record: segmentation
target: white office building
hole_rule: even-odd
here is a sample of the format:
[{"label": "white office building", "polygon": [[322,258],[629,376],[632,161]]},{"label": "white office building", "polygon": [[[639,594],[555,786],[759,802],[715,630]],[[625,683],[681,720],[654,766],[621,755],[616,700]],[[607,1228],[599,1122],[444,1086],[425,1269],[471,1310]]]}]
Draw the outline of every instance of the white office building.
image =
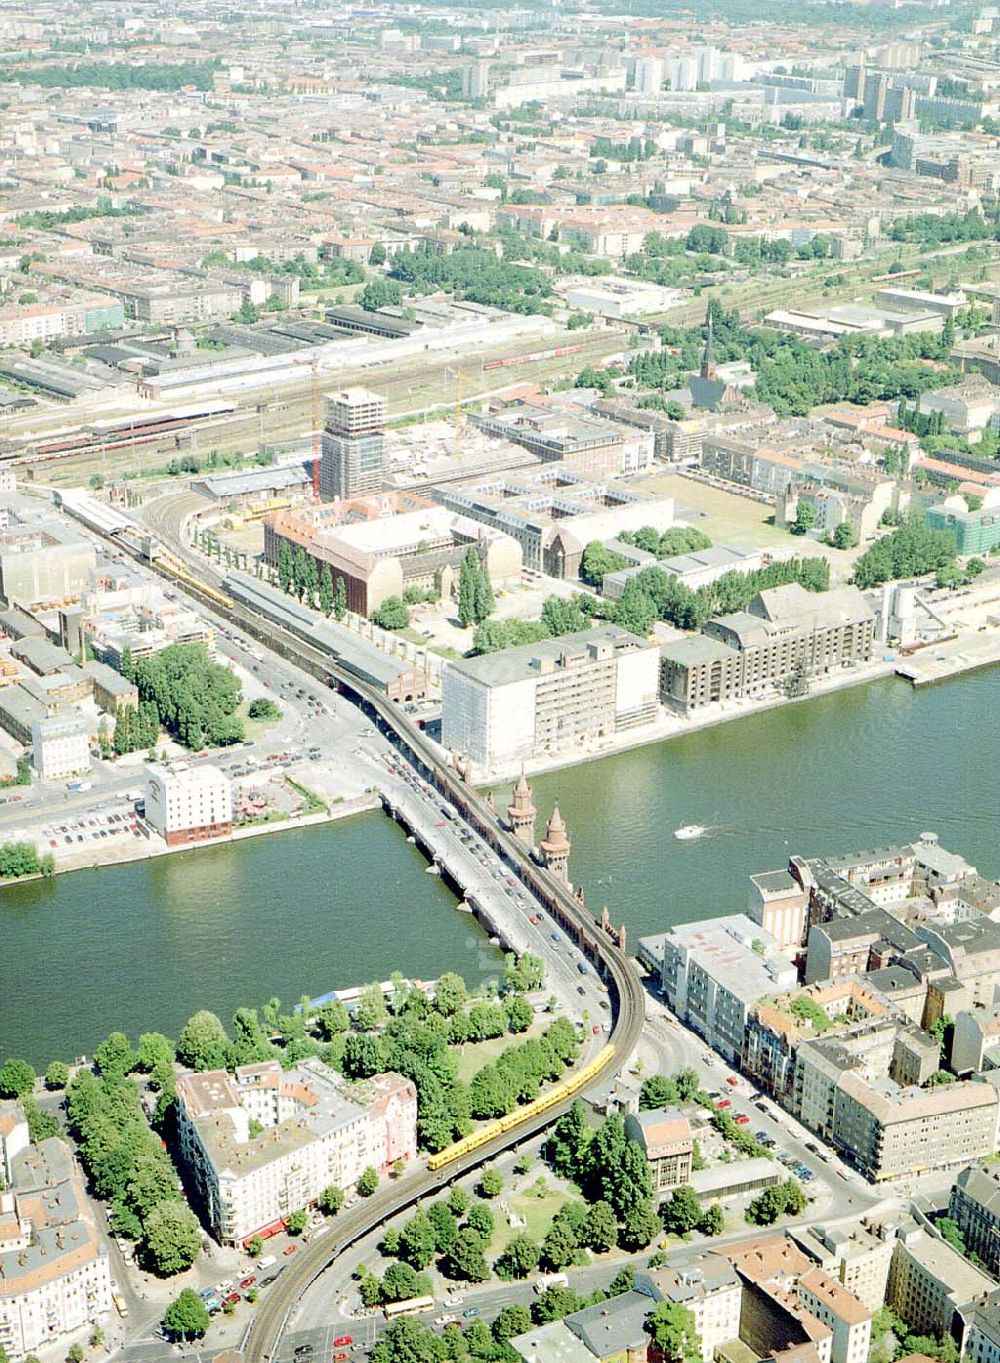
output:
[{"label": "white office building", "polygon": [[56,715],[35,720],[32,725],[33,756],[31,761],[43,780],[64,780],[68,777],[90,770],[90,725],[85,718],[69,715]]},{"label": "white office building", "polygon": [[180,765],[175,767],[154,766],[148,767],[145,800],[145,816],[148,823],[170,845],[185,844],[228,835],[232,829],[232,802],[231,783],[219,768],[210,765],[195,768]]},{"label": "white office building", "polygon": [[616,626],[604,626],[449,664],[444,671],[442,698],[442,743],[458,758],[472,763],[479,773],[505,771],[533,756],[591,747],[592,751],[619,732],[653,722],[657,714],[658,646]]}]

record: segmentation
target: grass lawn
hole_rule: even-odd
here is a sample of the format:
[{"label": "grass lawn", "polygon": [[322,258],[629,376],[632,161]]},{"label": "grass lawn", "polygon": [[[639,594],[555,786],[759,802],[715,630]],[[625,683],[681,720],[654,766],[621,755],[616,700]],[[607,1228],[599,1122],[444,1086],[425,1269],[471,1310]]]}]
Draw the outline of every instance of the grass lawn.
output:
[{"label": "grass lawn", "polygon": [[542,1198],[526,1193],[507,1197],[507,1204],[512,1214],[524,1218],[526,1226],[516,1229],[501,1224],[495,1237],[494,1249],[499,1250],[513,1234],[523,1233],[539,1244],[549,1229],[556,1214],[565,1203],[570,1200],[566,1192],[550,1189]]},{"label": "grass lawn", "polygon": [[536,1019],[526,1032],[514,1035],[506,1034],[498,1038],[463,1045],[459,1061],[458,1079],[467,1083],[485,1065],[495,1060],[502,1052],[526,1040],[538,1037],[551,1018]]},{"label": "grass lawn", "polygon": [[462,1047],[459,1062],[458,1079],[464,1082],[470,1081],[475,1074],[487,1064],[497,1059],[500,1054],[519,1039],[508,1035],[475,1043],[467,1043]]},{"label": "grass lawn", "polygon": [[[786,549],[795,543],[787,531],[768,523],[774,517],[774,507],[693,480],[672,475],[654,474],[640,483],[641,490],[674,496],[677,520],[688,522],[709,536],[715,544],[734,543],[752,547],[778,547]],[[818,546],[809,551],[817,552]]]},{"label": "grass lawn", "polygon": [[252,719],[248,717],[249,700],[244,700],[237,709],[236,714],[243,722],[247,741],[253,742],[260,739],[280,721],[282,715],[271,718]]}]

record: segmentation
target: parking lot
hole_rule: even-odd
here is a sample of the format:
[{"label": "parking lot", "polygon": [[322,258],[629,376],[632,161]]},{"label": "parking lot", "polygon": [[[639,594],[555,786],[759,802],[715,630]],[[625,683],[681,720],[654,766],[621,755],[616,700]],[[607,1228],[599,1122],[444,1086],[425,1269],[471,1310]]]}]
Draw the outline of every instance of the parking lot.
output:
[{"label": "parking lot", "polygon": [[106,844],[109,840],[118,842],[147,837],[137,817],[135,803],[130,798],[123,798],[113,807],[107,806],[69,818],[64,822],[53,821],[42,826],[39,833],[40,851],[51,851],[54,856],[67,855],[70,850],[81,851],[95,844]]}]

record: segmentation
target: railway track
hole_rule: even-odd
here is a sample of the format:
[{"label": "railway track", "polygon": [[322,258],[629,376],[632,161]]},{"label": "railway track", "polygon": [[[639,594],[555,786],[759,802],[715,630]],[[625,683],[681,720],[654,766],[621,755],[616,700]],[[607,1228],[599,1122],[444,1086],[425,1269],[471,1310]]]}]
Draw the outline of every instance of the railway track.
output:
[{"label": "railway track", "polygon": [[[150,415],[123,416],[119,421],[81,422],[76,430],[64,426],[51,430],[63,414],[52,414],[49,433],[31,426],[39,417],[23,417],[21,431],[0,444],[0,460],[28,469],[40,480],[71,471],[81,477],[92,472],[110,473],[120,469],[188,453],[205,454],[214,449],[227,453],[308,434],[312,428],[312,379],[306,376],[281,383],[270,382],[247,394],[234,395],[228,405],[233,409],[183,421],[172,421],[169,411],[163,413],[162,430]],[[552,377],[622,348],[625,337],[620,331],[603,330],[589,336],[570,338],[560,347],[538,348],[522,360],[517,353],[483,358],[481,372],[470,372],[463,382],[464,401],[473,401],[478,393],[538,372]],[[462,361],[449,357],[438,362],[416,361],[381,378],[377,369],[361,367],[321,374],[322,385],[330,388],[362,384],[383,390],[389,399],[390,419],[414,409],[413,396],[428,385],[440,385],[442,401],[447,377],[462,363],[477,371],[480,361],[471,355]],[[205,399],[204,405],[227,406],[221,399]],[[427,408],[440,408],[441,401],[428,399]],[[549,353],[565,349],[566,355]],[[186,399],[185,406],[198,405]]]}]

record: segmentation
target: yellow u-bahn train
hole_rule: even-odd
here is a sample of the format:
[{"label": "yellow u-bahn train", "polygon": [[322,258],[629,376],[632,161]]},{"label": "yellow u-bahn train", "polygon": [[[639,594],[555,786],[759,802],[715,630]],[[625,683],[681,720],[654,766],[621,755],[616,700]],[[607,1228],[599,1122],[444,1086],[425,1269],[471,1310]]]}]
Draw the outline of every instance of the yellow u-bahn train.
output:
[{"label": "yellow u-bahn train", "polygon": [[609,1044],[581,1068],[555,1085],[533,1102],[489,1123],[475,1132],[429,1157],[427,1167],[433,1172],[486,1144],[497,1136],[504,1133],[553,1107],[582,1090],[600,1074],[611,1061],[615,1053],[615,1046]]}]

